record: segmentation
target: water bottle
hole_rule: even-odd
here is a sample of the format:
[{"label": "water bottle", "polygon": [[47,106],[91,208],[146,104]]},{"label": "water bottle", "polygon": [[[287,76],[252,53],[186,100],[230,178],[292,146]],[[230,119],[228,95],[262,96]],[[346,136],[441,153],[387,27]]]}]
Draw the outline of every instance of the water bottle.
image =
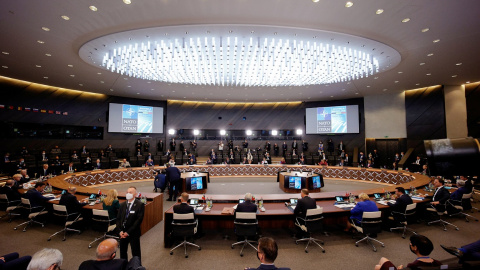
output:
[{"label": "water bottle", "polygon": [[259,203],[259,208],[263,208],[263,199],[261,196]]}]

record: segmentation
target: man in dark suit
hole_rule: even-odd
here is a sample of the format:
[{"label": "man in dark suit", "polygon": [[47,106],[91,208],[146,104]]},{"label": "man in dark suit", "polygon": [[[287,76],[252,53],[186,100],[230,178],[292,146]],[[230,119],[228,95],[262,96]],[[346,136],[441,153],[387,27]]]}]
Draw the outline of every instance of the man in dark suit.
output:
[{"label": "man in dark suit", "polygon": [[119,233],[120,239],[120,258],[128,260],[127,252],[129,243],[131,246],[132,256],[138,256],[141,263],[141,252],[140,241],[141,231],[140,227],[144,217],[144,204],[135,198],[137,194],[136,187],[132,186],[127,189],[126,197],[126,201],[121,204],[120,207],[117,218],[116,228],[121,232]]},{"label": "man in dark suit", "polygon": [[69,187],[66,193],[61,196],[59,203],[61,205],[65,205],[69,214],[77,213],[81,213],[80,212],[83,206],[87,205],[88,198],[85,199],[80,202],[78,200],[76,196],[75,195],[76,191],[76,187]]},{"label": "man in dark suit", "polygon": [[295,139],[292,144],[292,151],[293,151],[297,152],[298,146],[297,142]]},{"label": "man in dark suit", "polygon": [[102,165],[100,159],[97,159],[95,164],[94,165],[93,169],[102,169]]},{"label": "man in dark suit", "polygon": [[189,194],[185,192],[183,192],[180,197],[181,199],[181,203],[176,205],[174,205],[173,209],[174,213],[181,214],[194,213],[194,208],[188,204],[189,196]]},{"label": "man in dark suit", "polygon": [[157,144],[157,151],[159,152],[163,152],[164,150],[164,144],[163,140],[160,140]]},{"label": "man in dark suit", "polygon": [[28,190],[26,194],[25,193],[25,198],[29,200],[32,208],[37,207],[42,207],[44,206],[46,201],[48,201],[52,199],[54,199],[54,197],[44,197],[42,194],[45,188],[45,183],[41,182],[37,182],[34,187],[34,189]]},{"label": "man in dark suit", "polygon": [[28,174],[27,173],[27,169],[22,169],[20,172],[21,176],[22,176],[19,182],[21,184],[26,183],[30,181],[30,178]]},{"label": "man in dark suit", "polygon": [[392,212],[404,213],[406,209],[407,205],[408,205],[413,203],[412,199],[406,194],[405,193],[405,189],[402,187],[396,187],[396,193],[395,191],[396,199],[395,203],[393,203],[387,202],[387,203],[390,207]]},{"label": "man in dark suit", "polygon": [[250,193],[246,193],[244,199],[246,200],[243,202],[238,204],[236,209],[235,212],[235,213],[240,212],[251,212],[256,213],[257,211],[257,205],[252,202],[252,194]]},{"label": "man in dark suit", "polygon": [[175,152],[176,146],[175,138],[174,140],[172,137],[172,141],[170,143],[170,150],[171,152]]},{"label": "man in dark suit", "polygon": [[286,157],[286,152],[287,154],[288,147],[285,141],[282,145],[283,155],[283,157]]},{"label": "man in dark suit", "polygon": [[71,162],[66,166],[65,167],[65,171],[68,172],[76,172],[77,170],[77,169],[73,162]]},{"label": "man in dark suit", "polygon": [[258,247],[257,256],[261,263],[261,265],[257,268],[247,268],[245,269],[252,270],[290,270],[290,268],[277,268],[274,264],[275,259],[277,258],[278,252],[278,247],[274,239],[267,237],[261,237],[258,242]]},{"label": "man in dark suit", "polygon": [[118,244],[117,240],[113,239],[106,239],[99,244],[96,251],[96,260],[89,260],[82,262],[80,266],[79,265],[79,270],[104,270],[102,269],[108,270],[112,269],[121,270],[127,270],[127,260],[123,259],[115,259],[116,253],[118,248]]},{"label": "man in dark suit", "polygon": [[309,192],[308,189],[302,189],[301,192],[301,199],[298,200],[294,211],[294,215],[303,218],[305,218],[307,210],[310,209],[314,209],[317,207],[315,199],[314,199],[309,196]]},{"label": "man in dark suit", "polygon": [[0,194],[5,194],[10,202],[15,201],[16,201],[20,202],[21,198],[21,196],[17,189],[14,186],[15,181],[10,179],[11,180],[7,180],[6,184],[1,188],[0,189]]},{"label": "man in dark suit", "polygon": [[436,188],[434,194],[432,198],[432,203],[431,201],[432,206],[441,211],[441,210],[445,208],[446,201],[450,198],[450,193],[444,186],[444,180],[438,178],[434,180],[434,187]]},{"label": "man in dark suit", "polygon": [[[168,163],[165,165],[167,166],[166,173],[166,180],[168,184],[169,182],[169,197],[166,201],[172,201],[172,196],[175,202],[180,188],[180,183],[181,173],[177,167],[173,167]],[[175,186],[175,191],[174,189]]]},{"label": "man in dark suit", "polygon": [[44,165],[43,163],[43,167],[39,170],[39,175],[40,177],[44,177],[48,176],[51,172],[50,168],[49,170],[49,166],[46,162]]}]

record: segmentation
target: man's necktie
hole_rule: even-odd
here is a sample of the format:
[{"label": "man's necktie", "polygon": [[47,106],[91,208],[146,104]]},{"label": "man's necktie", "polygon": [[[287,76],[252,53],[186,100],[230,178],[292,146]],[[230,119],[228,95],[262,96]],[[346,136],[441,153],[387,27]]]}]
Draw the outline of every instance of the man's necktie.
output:
[{"label": "man's necktie", "polygon": [[127,219],[129,215],[130,211],[130,207],[131,203],[127,203],[126,215],[125,219]]}]

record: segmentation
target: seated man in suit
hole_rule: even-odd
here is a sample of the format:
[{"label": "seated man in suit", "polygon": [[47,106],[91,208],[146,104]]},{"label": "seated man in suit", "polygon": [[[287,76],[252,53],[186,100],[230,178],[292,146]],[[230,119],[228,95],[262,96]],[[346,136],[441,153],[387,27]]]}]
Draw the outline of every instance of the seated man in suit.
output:
[{"label": "seated man in suit", "polygon": [[[96,251],[96,260],[89,260],[82,262],[80,266],[79,265],[79,270],[98,270],[103,269],[108,270],[112,269],[117,270],[127,270],[127,260],[123,259],[115,259],[118,248],[118,244],[117,240],[113,239],[106,239],[99,244]],[[133,260],[136,257],[138,261],[138,256],[131,259]]]},{"label": "seated man in suit", "polygon": [[188,204],[189,196],[189,194],[185,192],[183,192],[180,197],[181,201],[181,203],[174,206],[173,209],[174,213],[181,214],[194,213],[194,208]]},{"label": "seated man in suit", "polygon": [[397,213],[405,213],[405,212],[407,205],[412,204],[413,202],[411,198],[406,194],[405,193],[405,189],[402,187],[396,187],[396,191],[395,194],[396,198],[395,203],[393,203],[387,202],[387,203],[390,207],[393,217],[397,222],[404,222],[404,216]]},{"label": "seated man in suit", "polygon": [[236,209],[235,212],[235,213],[240,212],[251,212],[256,213],[257,211],[257,205],[252,202],[252,194],[250,193],[246,193],[244,199],[246,200],[243,202],[238,204]]},{"label": "seated man in suit", "polygon": [[34,189],[31,189],[26,192],[25,197],[25,198],[30,200],[31,207],[40,207],[44,206],[46,201],[48,201],[52,199],[54,199],[54,197],[46,197],[42,195],[46,185],[42,182],[37,182],[34,187]]},{"label": "seated man in suit", "polygon": [[27,169],[22,169],[20,172],[21,176],[21,180],[20,178],[19,184],[23,184],[29,182],[30,180],[30,178],[28,174],[27,173]]},{"label": "seated man in suit", "polygon": [[460,180],[460,179],[456,181],[456,183],[457,187],[459,188],[450,195],[450,199],[456,201],[461,201],[464,194],[468,194],[469,193],[465,187],[466,182],[464,180]]},{"label": "seated man in suit", "polygon": [[83,206],[85,206],[88,202],[88,198],[83,199],[81,203],[78,201],[76,196],[75,195],[77,188],[72,186],[68,188],[67,192],[61,196],[59,203],[61,205],[65,205],[69,214],[76,213],[80,213]]},{"label": "seated man in suit", "polygon": [[49,170],[49,165],[46,163],[44,163],[42,168],[39,171],[39,176],[42,177],[47,177],[51,172],[50,168]]},{"label": "seated man in suit", "polygon": [[[308,208],[309,209],[316,209],[317,207],[315,199],[314,199],[309,196],[309,192],[308,189],[302,189],[301,192],[301,199],[298,200],[294,212],[295,217],[299,217],[304,219],[306,216]],[[303,231],[297,226],[296,225],[297,231],[296,235],[299,239],[303,238]],[[302,222],[300,219],[297,221]]]},{"label": "seated man in suit", "polygon": [[257,268],[247,268],[245,269],[252,270],[290,270],[290,268],[279,268],[275,267],[274,262],[277,257],[278,253],[278,247],[274,239],[267,237],[261,237],[258,242],[258,247],[257,256],[261,263],[261,265]]},{"label": "seated man in suit", "polygon": [[102,165],[100,159],[97,159],[95,165],[94,163],[93,169],[102,169]]},{"label": "seated man in suit", "polygon": [[9,179],[11,180],[7,180],[6,184],[2,187],[0,189],[0,194],[5,194],[10,202],[15,201],[19,201],[19,203],[21,199],[21,195],[18,191],[14,184],[15,184],[15,180]]},{"label": "seated man in suit", "polygon": [[[448,190],[444,187],[444,180],[440,178],[435,178],[433,184],[435,188],[434,194],[432,198],[431,206],[437,211],[445,211],[446,209],[446,203],[450,198],[450,194]],[[433,220],[437,217],[436,213],[435,215],[428,217],[432,220]],[[426,211],[430,213],[432,212]]]},{"label": "seated man in suit", "polygon": [[124,158],[120,164],[119,163],[119,168],[126,168],[131,167],[130,163],[127,161],[128,160]]}]

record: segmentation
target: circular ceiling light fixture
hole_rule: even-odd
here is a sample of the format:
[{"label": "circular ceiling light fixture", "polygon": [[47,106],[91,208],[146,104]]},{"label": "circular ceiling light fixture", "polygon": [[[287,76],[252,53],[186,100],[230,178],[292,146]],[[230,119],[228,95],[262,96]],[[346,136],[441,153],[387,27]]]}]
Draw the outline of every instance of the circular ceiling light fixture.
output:
[{"label": "circular ceiling light fixture", "polygon": [[170,83],[219,86],[257,87],[300,86],[330,84],[360,79],[395,67],[401,60],[400,54],[394,49],[380,42],[360,37],[339,33],[308,29],[245,25],[196,25],[194,26],[176,26],[149,28],[116,33],[101,37],[85,43],[79,50],[80,57],[89,64],[102,67],[112,72],[140,79]]}]

